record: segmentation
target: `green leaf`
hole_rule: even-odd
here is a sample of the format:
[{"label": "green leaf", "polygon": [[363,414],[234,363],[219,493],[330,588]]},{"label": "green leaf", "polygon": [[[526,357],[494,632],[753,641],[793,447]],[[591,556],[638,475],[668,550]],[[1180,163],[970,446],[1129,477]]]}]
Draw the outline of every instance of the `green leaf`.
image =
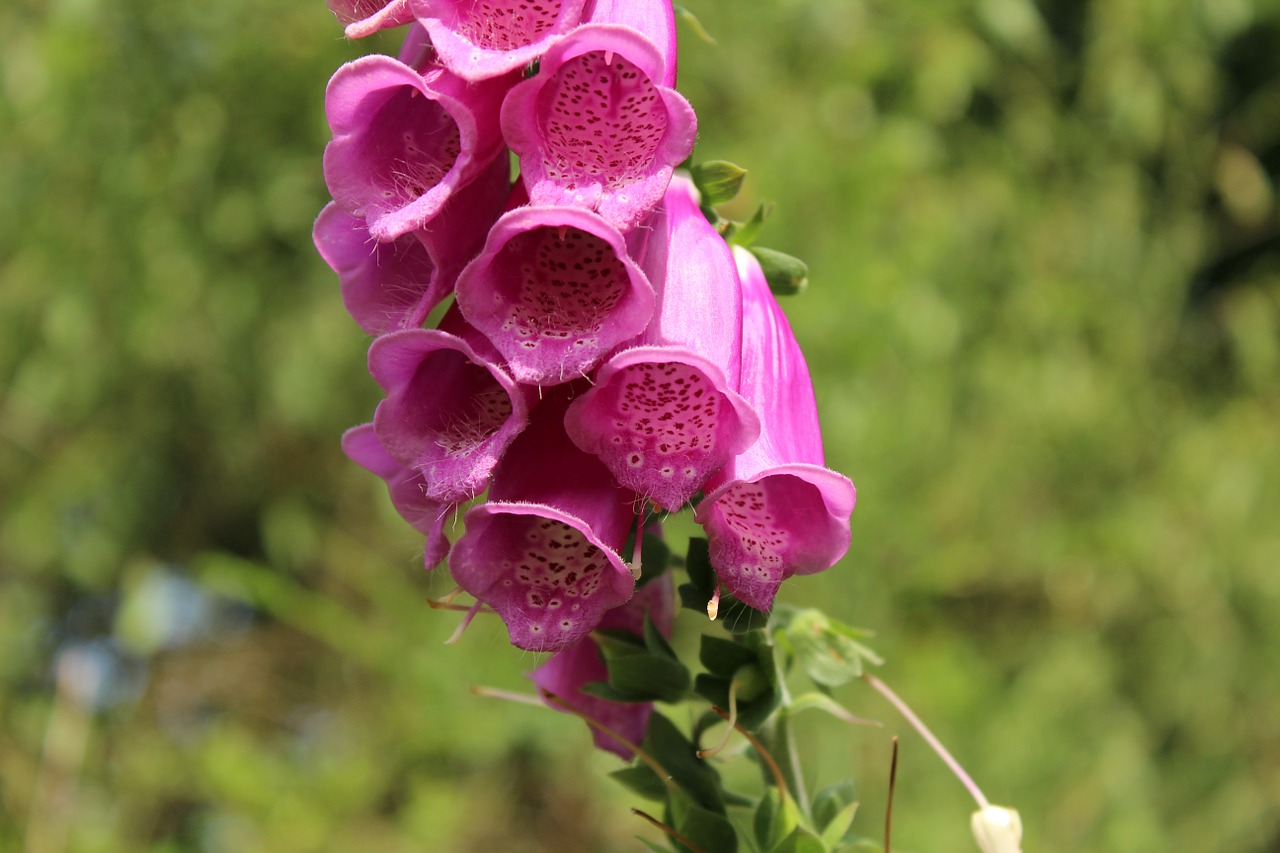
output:
[{"label": "green leaf", "polygon": [[730,679],[741,666],[757,663],[757,653],[745,645],[732,639],[726,639],[710,634],[702,634],[699,657],[702,665],[712,674]]},{"label": "green leaf", "polygon": [[[675,793],[670,798],[671,823],[674,829],[703,851],[718,853],[736,853],[738,841],[736,830],[722,811],[713,811],[703,807],[686,795]],[[691,849],[679,842],[674,842],[678,850]]]},{"label": "green leaf", "polygon": [[805,289],[808,284],[808,269],[806,264],[798,258],[778,251],[753,245],[750,250],[760,263],[762,270],[772,292],[778,296],[794,295]]},{"label": "green leaf", "polygon": [[731,201],[739,192],[747,171],[731,162],[720,160],[711,160],[692,166],[691,176],[702,197],[702,205],[714,206]]},{"label": "green leaf", "polygon": [[643,763],[639,763],[634,766],[624,768],[610,772],[608,775],[622,784],[634,793],[646,799],[661,802],[665,802],[668,792],[667,786],[649,766]]},{"label": "green leaf", "polygon": [[662,714],[655,713],[651,716],[644,744],[645,751],[650,755],[669,773],[673,780],[701,806],[712,811],[723,814],[725,809],[721,780],[712,765],[696,756],[694,745]]},{"label": "green leaf", "polygon": [[607,659],[608,686],[629,701],[652,701],[679,702],[688,696],[692,680],[688,669],[676,659],[652,654],[639,654]]},{"label": "green leaf", "polygon": [[753,818],[753,831],[760,850],[771,851],[776,847],[798,827],[798,812],[789,801],[784,801],[779,790],[771,786],[765,790]]},{"label": "green leaf", "polygon": [[805,828],[797,826],[780,844],[773,848],[772,853],[827,853],[827,847],[821,839]]},{"label": "green leaf", "polygon": [[837,629],[825,614],[815,609],[808,609],[795,614],[785,632],[798,663],[815,683],[827,687],[840,686],[862,675],[862,661],[867,658],[869,650],[848,637],[846,632]]},{"label": "green leaf", "polygon": [[694,537],[689,540],[686,556],[686,571],[693,585],[698,589],[706,593],[702,608],[705,613],[705,603],[714,592],[716,579],[709,555],[709,542],[706,538]]},{"label": "green leaf", "polygon": [[643,631],[645,648],[653,655],[667,658],[678,663],[678,656],[674,650],[650,618],[646,615]]},{"label": "green leaf", "polygon": [[821,839],[824,845],[829,848],[841,842],[851,826],[859,804],[855,800],[844,807],[824,827],[821,834]]},{"label": "green leaf", "polygon": [[618,629],[598,629],[591,634],[606,661],[613,658],[642,654],[646,652],[642,639],[631,632]]},{"label": "green leaf", "polygon": [[813,797],[811,810],[816,827],[827,827],[843,809],[856,800],[853,785],[848,782],[841,782],[824,788]]}]

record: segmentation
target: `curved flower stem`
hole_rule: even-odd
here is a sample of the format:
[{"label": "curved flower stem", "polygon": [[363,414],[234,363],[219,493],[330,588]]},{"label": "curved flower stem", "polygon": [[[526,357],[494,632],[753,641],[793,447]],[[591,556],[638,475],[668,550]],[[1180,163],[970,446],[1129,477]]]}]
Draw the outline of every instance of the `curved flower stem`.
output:
[{"label": "curved flower stem", "polygon": [[658,761],[636,744],[626,738],[608,726],[592,718],[573,707],[557,696],[544,690],[540,692],[547,702],[557,708],[580,718],[590,727],[607,735],[634,752],[659,778],[669,790],[675,790],[677,786],[669,773]]},{"label": "curved flower stem", "polygon": [[942,760],[965,787],[982,809],[989,807],[989,802],[979,787],[924,723],[897,694],[881,681],[873,676],[864,673],[861,678],[889,701],[916,730],[934,750]]},{"label": "curved flower stem", "polygon": [[643,811],[633,807],[630,812],[640,817],[678,842],[696,853],[707,853],[703,849],[668,825],[660,821]]},{"label": "curved flower stem", "polygon": [[728,726],[720,742],[713,747],[701,750],[696,753],[698,757],[703,759],[714,756],[724,749],[737,725],[737,706],[736,695],[737,681],[733,679],[730,683],[728,694],[729,704],[729,712],[726,718]]},{"label": "curved flower stem", "polygon": [[787,780],[773,756],[760,740],[734,720],[730,720],[729,714],[717,706],[712,706],[712,710],[728,722],[740,733],[744,736],[761,757],[772,775],[782,798],[785,799],[792,796]]}]

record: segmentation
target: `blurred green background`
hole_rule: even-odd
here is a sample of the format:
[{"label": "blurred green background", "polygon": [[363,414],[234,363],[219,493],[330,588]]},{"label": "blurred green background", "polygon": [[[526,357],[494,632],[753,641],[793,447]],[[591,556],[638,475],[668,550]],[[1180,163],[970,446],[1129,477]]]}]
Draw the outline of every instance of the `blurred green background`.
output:
[{"label": "blurred green background", "polygon": [[[1280,851],[1280,219],[1280,4],[1272,0],[798,0],[745,4],[688,2],[717,44],[682,33],[681,87],[700,114],[699,158],[729,158],[752,170],[736,214],[776,201],[761,242],[810,261],[811,290],[785,303],[814,370],[831,463],[859,485],[852,552],[834,571],[787,585],[782,598],[876,630],[884,678],[916,707],[995,801],[1021,809],[1029,851]],[[322,205],[323,85],[338,64],[372,49],[394,52],[399,35],[349,45],[320,1],[192,4],[147,0],[8,0],[0,11],[0,850],[21,851],[634,851],[645,831],[581,724],[560,714],[470,696],[471,683],[521,690],[538,658],[511,650],[497,621],[479,620],[455,647],[442,646],[457,620],[424,604],[451,584],[421,572],[417,537],[392,511],[381,484],[340,456],[340,431],[369,417],[378,395],[363,366],[367,341],[343,311],[335,278],[310,247],[310,223]],[[849,687],[838,698],[885,729],[854,729],[813,717],[802,734],[812,783],[858,780],[863,834],[880,835],[891,733],[901,733],[894,850],[971,850],[966,793],[872,691]],[[690,638],[704,627],[687,613],[677,629]],[[727,771],[755,778],[741,757]]]}]

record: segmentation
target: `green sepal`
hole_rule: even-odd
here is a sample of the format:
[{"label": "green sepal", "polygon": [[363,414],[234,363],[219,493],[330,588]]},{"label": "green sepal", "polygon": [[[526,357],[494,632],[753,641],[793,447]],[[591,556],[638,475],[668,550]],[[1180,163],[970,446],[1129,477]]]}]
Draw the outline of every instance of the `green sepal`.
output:
[{"label": "green sepal", "polygon": [[853,786],[848,782],[841,782],[825,788],[814,797],[811,809],[815,825],[821,829],[821,838],[828,847],[834,847],[844,839],[850,828],[858,807]]},{"label": "green sepal", "polygon": [[695,747],[675,726],[668,718],[655,712],[651,716],[643,748],[651,756],[666,770],[676,784],[690,795],[701,807],[720,814],[725,813],[725,804],[720,776],[709,763],[697,757]]},{"label": "green sepal", "polygon": [[713,207],[730,201],[736,197],[747,174],[746,170],[731,162],[720,160],[711,160],[694,165],[690,170],[692,179],[701,196],[702,205]]},{"label": "green sepal", "polygon": [[668,788],[661,778],[646,764],[642,762],[634,765],[610,772],[608,775],[642,798],[653,801],[664,802],[669,792]]},{"label": "green sepal", "polygon": [[747,248],[751,246],[757,238],[765,220],[772,212],[774,205],[770,203],[764,203],[759,206],[751,219],[745,222],[736,222],[724,230],[724,237],[732,245],[737,245]]},{"label": "green sepal", "polygon": [[794,295],[804,290],[808,284],[808,267],[804,262],[793,256],[774,250],[762,247],[753,246],[749,249],[759,262],[769,287],[774,294],[780,296]]}]

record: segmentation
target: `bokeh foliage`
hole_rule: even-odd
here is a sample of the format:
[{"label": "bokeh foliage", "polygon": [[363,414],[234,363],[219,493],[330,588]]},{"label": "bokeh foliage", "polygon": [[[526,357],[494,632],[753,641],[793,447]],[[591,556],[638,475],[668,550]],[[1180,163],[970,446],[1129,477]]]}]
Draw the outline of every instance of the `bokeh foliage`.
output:
[{"label": "bokeh foliage", "polygon": [[[1280,170],[1280,5],[1273,0],[779,0],[755,4],[686,3],[718,43],[683,32],[681,87],[700,114],[699,157],[732,159],[750,170],[738,215],[776,201],[760,241],[808,260],[811,288],[786,304],[814,370],[832,464],[859,485],[852,554],[835,570],[785,589],[783,598],[877,630],[884,678],[918,708],[994,799],[1022,810],[1030,851],[1278,850],[1280,838],[1280,242],[1274,187]],[[632,850],[641,831],[580,724],[561,715],[469,696],[472,682],[518,689],[536,660],[507,648],[499,625],[479,621],[455,648],[440,645],[457,620],[423,603],[450,586],[418,569],[414,534],[393,515],[379,484],[339,455],[337,435],[370,415],[377,391],[363,369],[366,341],[342,310],[334,277],[310,249],[309,223],[324,202],[322,85],[338,64],[376,46],[344,43],[322,3],[15,0],[0,12],[0,622],[0,849],[132,850]],[[857,778],[863,834],[879,833],[891,731],[903,732],[894,849],[967,849],[965,793],[868,689],[839,693],[855,713],[885,719],[887,732],[814,723],[804,742],[816,783]]]}]

